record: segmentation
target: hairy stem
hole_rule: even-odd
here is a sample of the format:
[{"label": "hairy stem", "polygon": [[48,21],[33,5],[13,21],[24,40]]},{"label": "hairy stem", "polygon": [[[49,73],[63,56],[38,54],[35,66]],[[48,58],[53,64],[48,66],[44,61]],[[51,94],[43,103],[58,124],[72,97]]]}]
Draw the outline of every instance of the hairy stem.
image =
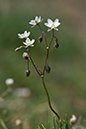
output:
[{"label": "hairy stem", "polygon": [[57,116],[58,120],[60,120],[60,116],[58,114],[53,108],[51,104],[51,103],[48,91],[45,84],[44,80],[44,76],[41,76],[42,82],[45,92],[46,92],[48,101],[49,107],[53,113]]}]

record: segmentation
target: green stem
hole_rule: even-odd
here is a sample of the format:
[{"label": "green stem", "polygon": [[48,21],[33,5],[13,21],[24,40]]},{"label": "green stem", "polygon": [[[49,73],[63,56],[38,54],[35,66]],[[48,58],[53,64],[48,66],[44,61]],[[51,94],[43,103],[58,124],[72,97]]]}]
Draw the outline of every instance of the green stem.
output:
[{"label": "green stem", "polygon": [[41,76],[43,86],[47,95],[48,103],[51,110],[58,118],[59,121],[60,119],[60,117],[57,113],[53,108],[51,104],[51,103],[48,91],[45,84],[44,80],[44,76]]},{"label": "green stem", "polygon": [[0,118],[0,122],[2,127],[4,128],[2,129],[8,129],[5,124],[2,118]]}]

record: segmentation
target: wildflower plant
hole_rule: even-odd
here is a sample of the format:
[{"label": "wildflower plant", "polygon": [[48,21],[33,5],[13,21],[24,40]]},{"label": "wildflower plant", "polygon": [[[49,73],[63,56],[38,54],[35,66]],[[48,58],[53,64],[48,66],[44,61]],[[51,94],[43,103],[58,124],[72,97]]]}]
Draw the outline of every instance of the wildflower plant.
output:
[{"label": "wildflower plant", "polygon": [[48,102],[49,107],[52,112],[57,116],[58,120],[60,120],[60,116],[59,115],[54,109],[51,104],[50,97],[48,91],[46,87],[45,81],[44,80],[46,71],[48,73],[50,73],[51,68],[50,67],[48,64],[49,55],[49,51],[51,47],[51,45],[53,41],[54,38],[55,42],[54,45],[57,49],[59,47],[58,40],[57,36],[55,36],[54,31],[58,31],[58,28],[57,28],[60,24],[59,19],[55,18],[57,19],[53,22],[51,19],[47,19],[47,23],[45,23],[43,24],[49,28],[48,31],[52,31],[52,35],[49,43],[47,42],[47,38],[45,33],[41,27],[40,23],[43,21],[43,17],[42,19],[40,15],[39,17],[37,16],[36,15],[35,20],[32,20],[28,23],[33,26],[30,27],[33,28],[33,27],[38,26],[41,31],[41,36],[38,38],[41,43],[43,41],[43,37],[44,38],[46,49],[46,53],[44,62],[43,69],[41,70],[34,61],[30,53],[31,49],[30,51],[30,47],[33,47],[35,42],[35,39],[31,39],[29,38],[30,32],[28,32],[25,30],[26,31],[22,34],[18,34],[19,38],[21,39],[25,39],[25,42],[22,43],[25,45],[16,48],[15,51],[17,51],[21,49],[22,48],[26,49],[25,50],[25,52],[23,54],[23,58],[27,60],[27,66],[26,75],[27,77],[30,76],[30,72],[31,74],[29,67],[29,62],[31,62],[40,78],[41,78],[42,83],[47,96]]}]

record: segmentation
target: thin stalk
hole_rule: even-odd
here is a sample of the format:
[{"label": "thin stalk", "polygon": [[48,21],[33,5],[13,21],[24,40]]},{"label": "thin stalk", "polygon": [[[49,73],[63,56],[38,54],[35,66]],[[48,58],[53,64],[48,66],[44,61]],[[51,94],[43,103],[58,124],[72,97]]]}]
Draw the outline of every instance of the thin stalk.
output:
[{"label": "thin stalk", "polygon": [[52,41],[54,37],[54,35],[52,35],[52,37],[50,41],[49,48],[50,48]]},{"label": "thin stalk", "polygon": [[29,72],[29,60],[27,60],[27,69]]},{"label": "thin stalk", "polygon": [[50,48],[52,41],[55,36],[54,35],[54,28],[52,31],[52,37],[50,41],[49,48]]},{"label": "thin stalk", "polygon": [[39,69],[33,61],[31,57],[30,58],[30,59],[33,65],[39,76],[43,75],[42,74],[41,70]]},{"label": "thin stalk", "polygon": [[45,62],[43,70],[43,74],[44,74],[46,65],[47,65],[48,55],[49,57],[49,51],[52,41],[54,37],[54,35],[52,35],[52,37],[50,41],[49,47],[46,47],[46,53]]},{"label": "thin stalk", "polygon": [[42,29],[40,25],[38,23],[38,26],[42,32],[43,36],[44,35],[46,47],[48,47],[47,43],[47,39],[45,33]]},{"label": "thin stalk", "polygon": [[42,32],[44,36],[45,40],[46,49],[48,47],[47,42],[46,36],[43,30]]},{"label": "thin stalk", "polygon": [[53,113],[57,116],[58,120],[60,120],[60,116],[58,114],[53,108],[51,104],[51,103],[48,91],[45,84],[44,80],[44,76],[41,76],[42,82],[45,92],[46,92],[48,101],[49,107]]},{"label": "thin stalk", "polygon": [[43,74],[44,74],[47,63],[49,52],[49,47],[47,47],[46,50],[46,54],[44,66],[43,70]]}]

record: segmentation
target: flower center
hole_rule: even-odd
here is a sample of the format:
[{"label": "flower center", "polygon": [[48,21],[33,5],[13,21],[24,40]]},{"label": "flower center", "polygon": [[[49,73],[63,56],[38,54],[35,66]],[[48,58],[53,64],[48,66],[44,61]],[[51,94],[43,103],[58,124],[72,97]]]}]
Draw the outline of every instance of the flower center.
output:
[{"label": "flower center", "polygon": [[36,24],[38,24],[38,21],[35,21]]},{"label": "flower center", "polygon": [[53,28],[54,24],[53,22],[51,26],[52,26]]},{"label": "flower center", "polygon": [[26,31],[25,33],[25,37],[27,35]]},{"label": "flower center", "polygon": [[30,40],[28,40],[27,43],[30,43]]}]

